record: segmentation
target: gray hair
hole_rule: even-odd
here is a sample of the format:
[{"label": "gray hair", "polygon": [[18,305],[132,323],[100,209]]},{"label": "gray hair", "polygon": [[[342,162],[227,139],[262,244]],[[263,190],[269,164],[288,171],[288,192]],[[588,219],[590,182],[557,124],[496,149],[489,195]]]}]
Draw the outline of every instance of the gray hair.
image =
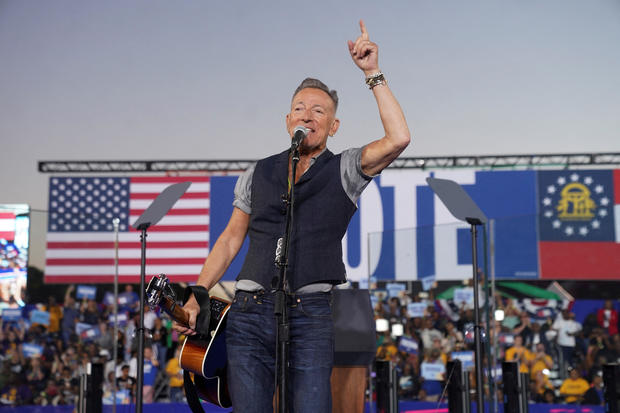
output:
[{"label": "gray hair", "polygon": [[318,89],[323,91],[329,95],[334,104],[334,110],[336,111],[338,104],[338,96],[336,90],[331,90],[321,81],[317,79],[313,78],[305,78],[297,88],[293,94],[293,98],[302,90],[308,88],[313,88]]}]

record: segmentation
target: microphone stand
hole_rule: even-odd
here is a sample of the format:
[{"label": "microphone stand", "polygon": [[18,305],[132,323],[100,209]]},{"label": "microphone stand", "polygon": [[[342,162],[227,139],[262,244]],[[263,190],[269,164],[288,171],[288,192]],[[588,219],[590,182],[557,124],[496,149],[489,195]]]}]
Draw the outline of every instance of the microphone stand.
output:
[{"label": "microphone stand", "polygon": [[477,225],[483,225],[481,219],[467,217],[466,220],[471,226],[472,255],[472,259],[474,299],[474,320],[475,324],[474,333],[475,355],[476,398],[477,413],[484,413],[484,387],[482,371],[482,345],[480,316],[479,295],[478,267],[477,258]]},{"label": "microphone stand", "polygon": [[289,351],[290,325],[286,301],[286,273],[288,266],[289,249],[292,230],[295,181],[297,165],[300,159],[299,148],[299,143],[294,141],[291,148],[292,156],[292,178],[290,181],[290,191],[285,201],[287,205],[285,235],[279,239],[276,251],[276,265],[280,268],[280,273],[277,282],[275,297],[274,314],[276,319],[277,329],[277,343],[278,347],[276,361],[276,366],[275,370],[277,375],[278,393],[276,412],[281,413],[285,413],[288,411],[287,406],[287,391]]},{"label": "microphone stand", "polygon": [[144,364],[145,331],[144,326],[145,283],[146,253],[146,246],[147,230],[151,223],[147,222],[140,225],[138,228],[141,232],[140,241],[141,239],[141,254],[140,277],[140,315],[139,326],[137,330],[138,336],[137,372],[136,397],[136,413],[142,413],[143,409],[143,396]]}]

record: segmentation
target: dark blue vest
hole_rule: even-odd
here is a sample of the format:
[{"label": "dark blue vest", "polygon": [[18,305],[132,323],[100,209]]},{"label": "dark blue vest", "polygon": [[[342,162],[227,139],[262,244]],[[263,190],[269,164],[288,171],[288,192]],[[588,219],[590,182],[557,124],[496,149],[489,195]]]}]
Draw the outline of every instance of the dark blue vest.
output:
[{"label": "dark blue vest", "polygon": [[[342,186],[340,170],[340,155],[335,155],[327,150],[318,157],[316,161],[295,185],[295,206],[287,275],[289,290],[294,291],[308,284],[322,282],[337,284],[346,281],[345,268],[342,259],[342,239],[346,231],[350,220],[357,208],[349,198]],[[279,274],[279,270],[274,263],[277,240],[284,235],[286,223],[286,206],[282,199],[288,191],[288,168],[289,150],[257,162],[253,176],[251,192],[251,206],[252,210],[249,227],[249,249],[242,269],[237,279],[249,279],[261,284],[266,290],[270,290],[273,278]]]}]

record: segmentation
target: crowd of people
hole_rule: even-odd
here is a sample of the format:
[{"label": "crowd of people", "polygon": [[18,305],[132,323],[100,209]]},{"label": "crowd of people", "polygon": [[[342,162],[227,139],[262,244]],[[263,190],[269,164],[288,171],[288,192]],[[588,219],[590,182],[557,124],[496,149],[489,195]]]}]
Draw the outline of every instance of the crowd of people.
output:
[{"label": "crowd of people", "polygon": [[[489,346],[484,345],[482,363],[485,377],[492,373],[499,402],[503,403],[502,361],[518,362],[519,370],[527,380],[529,387],[529,401],[533,403],[574,403],[598,405],[604,404],[602,370],[604,364],[620,362],[620,335],[618,331],[618,315],[610,299],[599,310],[587,316],[583,324],[575,321],[575,315],[567,308],[541,319],[520,308],[515,300],[496,296],[496,309],[503,310],[504,317],[502,321],[491,318],[491,329],[486,329],[485,316],[481,317],[484,335],[483,340],[489,339]],[[434,300],[429,300],[423,317],[411,317],[408,311],[409,303],[421,300],[403,294],[378,302],[375,306],[375,318],[389,321],[390,328],[378,334],[377,360],[391,360],[398,373],[398,392],[400,398],[424,401],[447,401],[446,382],[451,373],[447,368],[447,361],[458,358],[469,373],[470,388],[475,390],[474,357],[474,317],[472,307],[462,304],[457,314],[445,312]],[[490,359],[496,361],[495,369],[488,369],[488,348],[493,355]],[[394,334],[394,325],[402,325],[403,334]],[[484,387],[485,397],[490,397],[489,382]]]},{"label": "crowd of people", "polygon": [[[80,378],[87,370],[88,363],[102,363],[104,367],[104,403],[131,403],[136,393],[137,357],[136,327],[139,323],[138,296],[130,284],[119,297],[118,336],[114,338],[113,305],[91,299],[76,299],[74,286],[68,287],[62,305],[51,296],[45,305],[30,306],[30,310],[49,314],[49,319],[42,321],[25,315],[19,319],[0,319],[0,405],[20,405],[75,404],[78,398]],[[497,308],[504,310],[504,321],[495,321],[487,335],[498,361],[518,361],[521,373],[528,373],[531,402],[602,404],[602,365],[620,362],[620,335],[618,331],[618,315],[611,300],[606,302],[601,309],[587,317],[583,324],[577,322],[573,313],[566,309],[542,321],[532,317],[512,300],[497,298]],[[449,316],[430,299],[423,317],[410,317],[406,305],[416,300],[405,294],[376,303],[375,318],[387,320],[390,326],[402,324],[403,334],[393,334],[392,328],[377,334],[377,360],[392,360],[398,374],[398,391],[400,400],[446,401],[445,383],[450,373],[446,369],[449,359],[460,358],[470,373],[470,387],[475,388],[473,369],[473,312],[467,305],[462,306],[458,314]],[[177,363],[180,337],[172,328],[171,321],[167,316],[151,311],[147,308],[145,315],[146,341],[143,389],[144,401],[184,401],[182,370]],[[496,372],[497,390],[501,392],[501,367]],[[486,354],[483,360],[486,375]],[[488,385],[484,390],[489,398]]]},{"label": "crowd of people", "polygon": [[[46,304],[30,305],[20,310],[23,316],[14,318],[0,317],[0,405],[49,405],[76,404],[79,392],[80,378],[86,373],[89,363],[100,363],[104,366],[103,383],[103,403],[128,403],[133,402],[136,393],[137,359],[137,340],[135,332],[139,322],[139,297],[131,285],[127,285],[124,292],[119,295],[118,316],[114,317],[114,302],[98,302],[91,298],[76,299],[75,286],[68,287],[63,303],[59,304],[54,297],[50,297]],[[146,404],[155,401],[155,383],[162,383],[163,392],[159,396],[161,400],[180,401],[184,400],[182,371],[178,364],[179,336],[172,329],[170,319],[146,308],[145,317],[146,341],[144,356],[143,400]],[[115,319],[119,327],[115,338],[114,323]]]}]

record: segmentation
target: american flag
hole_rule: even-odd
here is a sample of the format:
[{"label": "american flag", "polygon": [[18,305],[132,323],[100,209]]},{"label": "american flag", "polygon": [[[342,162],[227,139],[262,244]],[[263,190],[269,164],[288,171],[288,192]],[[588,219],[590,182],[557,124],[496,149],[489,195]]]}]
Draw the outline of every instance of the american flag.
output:
[{"label": "american flag", "polygon": [[113,283],[115,270],[115,241],[113,219],[119,218],[119,282],[136,283],[140,281],[140,232],[133,229],[131,225],[166,187],[174,183],[191,181],[191,186],[161,221],[148,229],[147,242],[147,282],[153,274],[165,273],[175,282],[196,280],[209,248],[210,178],[197,176],[184,177],[152,176],[131,177],[51,177],[49,187],[49,208],[45,276],[45,283]]},{"label": "american flag", "polygon": [[13,241],[15,237],[15,214],[11,212],[0,211],[0,239],[4,239]]}]

